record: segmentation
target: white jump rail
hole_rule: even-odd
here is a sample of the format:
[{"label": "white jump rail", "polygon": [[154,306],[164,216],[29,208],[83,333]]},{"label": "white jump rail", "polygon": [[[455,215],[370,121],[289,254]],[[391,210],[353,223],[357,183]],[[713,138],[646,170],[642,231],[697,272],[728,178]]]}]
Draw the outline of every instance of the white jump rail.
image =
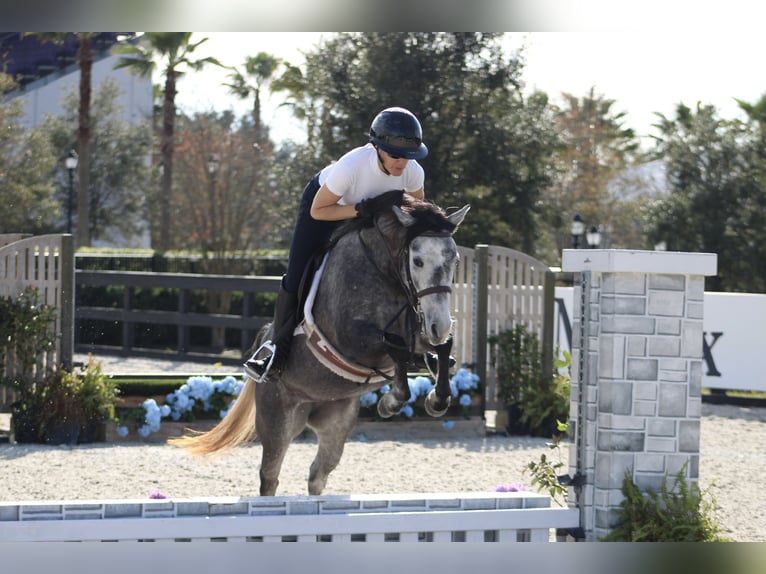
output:
[{"label": "white jump rail", "polygon": [[0,502],[0,542],[122,541],[181,542],[203,541],[258,542],[389,542],[463,541],[468,542],[550,542],[554,530],[578,527],[579,515],[576,509],[552,508],[548,495],[526,492],[476,493],[310,496],[144,500],[11,502]]}]

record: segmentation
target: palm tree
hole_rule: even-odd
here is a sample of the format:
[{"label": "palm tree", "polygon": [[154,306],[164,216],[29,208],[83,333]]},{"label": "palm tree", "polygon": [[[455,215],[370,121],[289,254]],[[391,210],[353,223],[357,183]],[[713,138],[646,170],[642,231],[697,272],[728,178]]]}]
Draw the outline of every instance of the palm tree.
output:
[{"label": "palm tree", "polygon": [[[76,58],[80,71],[79,90],[78,127],[77,131],[78,173],[77,210],[76,246],[90,246],[89,181],[90,156],[89,152],[91,125],[91,84],[93,57],[93,53],[90,41],[95,34],[91,32],[75,32],[78,42],[78,48]],[[43,42],[49,42],[57,44],[64,44],[69,33],[57,32],[34,32],[29,34],[36,36]]]},{"label": "palm tree", "polygon": [[231,93],[242,99],[253,96],[252,120],[257,146],[260,147],[268,140],[267,133],[263,130],[261,114],[261,90],[270,84],[274,72],[281,62],[278,58],[264,52],[260,52],[255,56],[246,56],[243,72],[235,68],[229,76],[231,82],[223,84],[229,88]]},{"label": "palm tree", "polygon": [[173,174],[174,139],[176,109],[175,102],[177,79],[183,75],[184,66],[198,72],[207,64],[221,66],[220,62],[212,57],[192,59],[192,54],[207,38],[191,43],[191,32],[157,32],[144,34],[137,44],[128,44],[117,46],[113,52],[123,55],[114,68],[127,68],[142,76],[149,76],[159,62],[163,62],[165,79],[163,91],[163,118],[161,152],[163,169],[160,202],[160,223],[158,252],[165,253],[170,247],[171,213],[171,198]]}]

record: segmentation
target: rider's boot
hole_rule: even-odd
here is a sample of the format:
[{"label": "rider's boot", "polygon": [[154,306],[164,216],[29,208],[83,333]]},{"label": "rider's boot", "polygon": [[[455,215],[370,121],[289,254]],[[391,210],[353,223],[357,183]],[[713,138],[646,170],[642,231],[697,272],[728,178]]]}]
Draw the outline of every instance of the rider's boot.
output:
[{"label": "rider's boot", "polygon": [[269,373],[280,372],[286,363],[296,323],[298,300],[297,294],[285,290],[283,286],[280,286],[275,307],[275,313],[272,330],[272,339],[265,342],[259,347],[248,361],[244,363],[244,370],[249,377],[258,382],[265,380]]}]

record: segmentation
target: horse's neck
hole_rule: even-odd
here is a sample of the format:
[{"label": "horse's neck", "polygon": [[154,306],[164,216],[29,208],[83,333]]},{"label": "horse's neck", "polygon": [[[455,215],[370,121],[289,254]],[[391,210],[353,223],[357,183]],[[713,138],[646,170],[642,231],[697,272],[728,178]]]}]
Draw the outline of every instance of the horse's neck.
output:
[{"label": "horse's neck", "polygon": [[[327,260],[314,306],[314,317],[318,327],[341,352],[356,346],[372,346],[372,340],[381,341],[380,332],[389,327],[392,321],[397,321],[398,314],[407,302],[407,298],[396,273],[397,262],[391,259],[390,250],[396,246],[385,245],[383,235],[371,228],[344,237],[332,248]],[[362,333],[357,333],[356,329],[370,329]]]},{"label": "horse's neck", "polygon": [[357,248],[362,251],[380,275],[382,280],[386,280],[394,283],[399,281],[400,265],[400,258],[404,247],[403,240],[391,233],[387,234],[378,227],[371,227],[360,230],[355,239],[358,244]]}]

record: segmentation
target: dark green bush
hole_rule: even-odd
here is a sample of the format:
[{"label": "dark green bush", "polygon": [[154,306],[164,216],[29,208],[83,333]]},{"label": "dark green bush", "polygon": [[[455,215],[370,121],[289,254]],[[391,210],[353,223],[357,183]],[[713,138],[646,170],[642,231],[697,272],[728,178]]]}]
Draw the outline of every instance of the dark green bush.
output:
[{"label": "dark green bush", "polygon": [[685,479],[686,463],[675,477],[671,487],[668,483],[668,476],[664,477],[660,492],[649,491],[642,493],[633,481],[630,472],[625,473],[621,490],[624,497],[621,506],[619,524],[602,540],[624,542],[709,542],[727,540],[719,535],[721,529],[716,517],[716,504],[708,489],[701,491],[697,483],[688,483]]},{"label": "dark green bush", "polygon": [[[512,328],[489,338],[497,377],[498,400],[502,402],[509,411],[510,424],[508,430],[513,434],[530,434],[538,436],[549,436],[556,430],[556,421],[566,421],[569,415],[570,393],[570,380],[568,374],[570,355],[564,351],[553,365],[553,377],[547,377],[542,362],[542,346],[537,336],[529,331],[523,324],[517,324]],[[561,371],[568,373],[562,375]]]}]

